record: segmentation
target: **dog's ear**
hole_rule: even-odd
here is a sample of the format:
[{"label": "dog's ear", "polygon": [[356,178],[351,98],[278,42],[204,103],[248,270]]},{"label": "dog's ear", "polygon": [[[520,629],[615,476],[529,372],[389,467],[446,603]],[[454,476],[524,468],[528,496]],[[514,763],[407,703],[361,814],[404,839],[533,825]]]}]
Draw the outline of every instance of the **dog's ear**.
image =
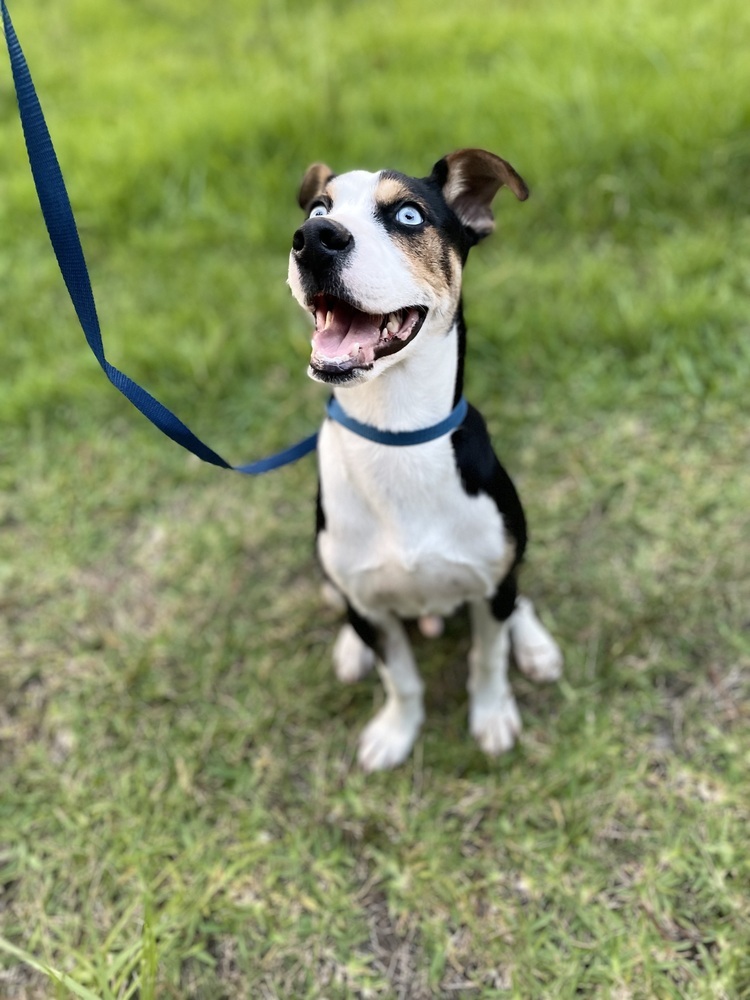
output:
[{"label": "dog's ear", "polygon": [[312,201],[322,194],[327,183],[335,176],[332,170],[325,163],[315,163],[309,167],[304,176],[298,194],[298,203],[303,210],[307,211]]},{"label": "dog's ear", "polygon": [[529,195],[528,187],[520,176],[508,162],[486,150],[467,148],[451,153],[438,162],[433,169],[433,176],[441,185],[444,198],[463,224],[475,234],[477,239],[487,236],[494,230],[495,224],[491,204],[497,192],[502,185],[509,187],[520,201],[526,200]]}]

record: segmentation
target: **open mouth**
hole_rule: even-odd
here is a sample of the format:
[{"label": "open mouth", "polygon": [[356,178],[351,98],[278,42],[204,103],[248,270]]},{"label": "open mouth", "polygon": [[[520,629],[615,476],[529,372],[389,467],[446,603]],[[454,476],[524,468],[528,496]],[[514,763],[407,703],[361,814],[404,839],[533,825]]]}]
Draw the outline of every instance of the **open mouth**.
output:
[{"label": "open mouth", "polygon": [[343,376],[356,370],[369,368],[379,358],[395,353],[405,347],[419,332],[427,313],[426,308],[419,306],[407,307],[385,314],[367,314],[346,301],[329,295],[320,294],[314,298],[311,307],[315,320],[315,330],[312,340],[311,368],[317,373],[333,376]]}]

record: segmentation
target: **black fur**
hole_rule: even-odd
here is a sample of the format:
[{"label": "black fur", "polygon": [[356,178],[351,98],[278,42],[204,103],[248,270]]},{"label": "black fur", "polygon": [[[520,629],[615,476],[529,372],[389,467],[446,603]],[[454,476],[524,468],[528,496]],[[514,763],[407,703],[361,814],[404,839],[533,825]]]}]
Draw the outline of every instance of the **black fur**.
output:
[{"label": "black fur", "polygon": [[516,543],[515,567],[522,560],[527,542],[527,527],[523,508],[513,482],[495,455],[483,417],[473,406],[469,405],[468,412],[463,424],[453,433],[451,438],[457,467],[465,490],[471,496],[484,492],[494,500],[503,519],[506,529]]},{"label": "black fur", "polygon": [[382,663],[385,660],[382,637],[376,626],[357,612],[347,600],[347,614],[349,622],[359,637],[367,646],[373,650]]},{"label": "black fur", "polygon": [[508,533],[515,540],[516,550],[514,561],[508,574],[499,584],[490,602],[494,617],[503,622],[513,613],[517,595],[517,569],[523,558],[528,539],[526,519],[521,502],[512,480],[495,455],[484,420],[479,412],[470,405],[465,422],[451,436],[457,467],[465,490],[471,495],[485,493],[495,501]]},{"label": "black fur", "polygon": [[506,621],[514,611],[518,594],[517,573],[517,566],[514,566],[506,577],[499,584],[490,602],[491,609],[494,617],[499,621]]},{"label": "black fur", "polygon": [[461,298],[458,304],[456,315],[454,321],[457,327],[458,339],[458,352],[456,378],[453,401],[453,407],[457,405],[463,394],[464,375],[467,338],[467,332],[463,312],[463,306]]},{"label": "black fur", "polygon": [[[435,172],[428,178],[414,178],[392,170],[382,171],[382,178],[396,180],[402,184],[425,214],[425,225],[435,226],[455,247],[464,263],[470,249],[476,242],[474,234],[464,226],[446,202],[442,190],[446,178],[441,179]],[[406,202],[402,199],[394,205],[382,205],[378,207],[379,219],[388,233],[397,231],[401,234],[412,229],[398,223],[395,218],[396,211]],[[414,232],[419,232],[421,227],[414,227]]]},{"label": "black fur", "polygon": [[318,478],[318,483],[316,499],[315,532],[316,542],[318,536],[326,527],[326,518],[322,500],[322,490],[320,480]]}]

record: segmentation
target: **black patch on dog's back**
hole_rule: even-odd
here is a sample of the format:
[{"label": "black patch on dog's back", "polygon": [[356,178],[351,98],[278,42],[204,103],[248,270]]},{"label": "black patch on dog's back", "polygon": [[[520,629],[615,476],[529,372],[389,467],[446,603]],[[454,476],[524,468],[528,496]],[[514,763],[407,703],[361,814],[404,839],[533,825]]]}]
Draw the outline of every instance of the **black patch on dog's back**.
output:
[{"label": "black patch on dog's back", "polygon": [[522,560],[527,542],[527,531],[526,520],[521,502],[512,480],[495,455],[483,417],[473,406],[469,405],[468,412],[463,424],[453,433],[451,438],[457,467],[465,490],[471,497],[483,492],[495,501],[507,531],[516,542],[515,566]]}]

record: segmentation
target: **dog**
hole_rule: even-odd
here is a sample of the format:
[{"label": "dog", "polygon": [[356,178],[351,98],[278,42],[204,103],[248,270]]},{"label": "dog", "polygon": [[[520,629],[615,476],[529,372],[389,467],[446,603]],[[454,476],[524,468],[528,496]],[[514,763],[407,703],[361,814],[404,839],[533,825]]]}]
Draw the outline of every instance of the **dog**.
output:
[{"label": "dog", "polygon": [[[515,487],[495,455],[482,415],[470,405],[460,427],[427,442],[399,447],[370,440],[331,418],[324,421],[318,440],[317,552],[326,577],[344,600],[348,617],[334,645],[333,656],[337,678],[353,683],[377,664],[386,692],[385,704],[361,733],[357,758],[366,772],[396,767],[409,756],[424,718],[423,687],[403,621],[417,618],[426,632],[439,633],[442,617],[468,604],[472,629],[468,684],[470,732],[489,756],[511,749],[522,725],[507,677],[511,644],[518,667],[535,681],[553,681],[561,676],[562,655],[528,599],[518,594],[517,579],[527,540],[526,519]],[[297,200],[308,218],[294,234],[287,278],[295,300],[315,318],[309,376],[332,387],[333,398],[353,420],[380,431],[401,432],[430,428],[446,418],[462,399],[466,338],[461,295],[462,273],[470,249],[494,230],[493,199],[503,185],[522,201],[529,197],[526,183],[506,160],[481,149],[461,149],[438,160],[429,176],[417,179],[392,170],[335,173],[321,162],[310,166],[303,179]]]}]

